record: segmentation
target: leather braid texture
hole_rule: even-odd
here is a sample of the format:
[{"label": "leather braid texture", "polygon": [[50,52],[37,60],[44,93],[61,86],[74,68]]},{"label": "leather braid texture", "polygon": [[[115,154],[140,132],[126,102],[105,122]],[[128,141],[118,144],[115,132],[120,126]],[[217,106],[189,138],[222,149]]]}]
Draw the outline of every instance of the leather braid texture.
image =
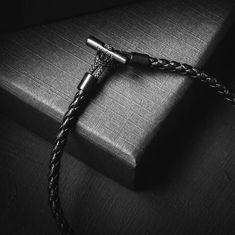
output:
[{"label": "leather braid texture", "polygon": [[77,113],[79,109],[84,98],[83,91],[79,90],[75,95],[74,99],[70,105],[67,112],[64,116],[58,132],[54,146],[52,150],[51,157],[49,165],[48,187],[49,195],[49,202],[53,216],[54,217],[58,227],[62,234],[66,235],[73,234],[71,229],[68,224],[67,220],[65,219],[63,210],[61,206],[59,195],[59,177],[60,163],[66,141],[70,130],[74,123],[76,119]]},{"label": "leather braid texture", "polygon": [[227,101],[229,101],[235,108],[235,94],[230,90],[222,84],[215,78],[212,78],[205,73],[196,68],[191,66],[187,64],[180,63],[175,61],[171,61],[164,59],[159,59],[150,57],[150,65],[151,67],[163,70],[169,71],[180,74],[186,75],[207,85],[215,89],[218,93],[222,94]]}]

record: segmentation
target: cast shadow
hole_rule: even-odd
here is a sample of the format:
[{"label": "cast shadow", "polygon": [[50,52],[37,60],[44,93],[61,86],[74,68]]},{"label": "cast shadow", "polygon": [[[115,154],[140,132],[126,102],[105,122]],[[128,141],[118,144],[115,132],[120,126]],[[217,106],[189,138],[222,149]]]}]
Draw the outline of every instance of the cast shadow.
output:
[{"label": "cast shadow", "polygon": [[[136,185],[137,190],[149,190],[155,188],[164,191],[174,180],[180,180],[182,169],[193,161],[193,150],[199,142],[198,140],[202,134],[204,128],[219,114],[221,106],[228,105],[225,100],[212,89],[194,81],[194,85],[190,87],[182,99],[171,112],[163,124],[161,130],[149,145],[142,159],[143,159],[137,168]],[[235,36],[235,27],[234,23],[229,29],[226,37],[221,42],[205,65],[204,70],[213,76],[214,75],[226,85],[234,89],[234,85],[232,78],[234,73],[232,64],[233,60],[228,59],[233,57],[232,53],[234,46]]]}]

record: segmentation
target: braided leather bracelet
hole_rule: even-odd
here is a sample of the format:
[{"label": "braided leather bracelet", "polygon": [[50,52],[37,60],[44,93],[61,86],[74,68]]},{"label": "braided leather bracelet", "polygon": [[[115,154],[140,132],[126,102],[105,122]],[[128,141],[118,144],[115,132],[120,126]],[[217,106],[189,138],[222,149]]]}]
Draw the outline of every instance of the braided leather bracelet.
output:
[{"label": "braided leather bracelet", "polygon": [[224,86],[216,79],[209,76],[198,69],[187,64],[183,64],[175,61],[171,61],[164,59],[159,59],[151,57],[149,55],[132,52],[131,53],[114,50],[112,47],[104,43],[93,37],[90,37],[86,40],[88,45],[97,50],[97,52],[94,63],[88,72],[86,73],[78,86],[78,90],[74,97],[74,98],[64,116],[58,132],[54,146],[52,150],[49,166],[48,186],[50,207],[54,218],[61,233],[66,235],[73,234],[73,232],[68,223],[64,215],[63,209],[62,209],[59,196],[59,183],[60,163],[67,137],[78,116],[82,106],[94,92],[94,90],[98,83],[99,79],[106,70],[113,67],[114,63],[118,62],[123,64],[138,65],[164,70],[188,76],[194,79],[202,82],[213,88],[224,96],[224,98],[235,106],[235,94]]}]

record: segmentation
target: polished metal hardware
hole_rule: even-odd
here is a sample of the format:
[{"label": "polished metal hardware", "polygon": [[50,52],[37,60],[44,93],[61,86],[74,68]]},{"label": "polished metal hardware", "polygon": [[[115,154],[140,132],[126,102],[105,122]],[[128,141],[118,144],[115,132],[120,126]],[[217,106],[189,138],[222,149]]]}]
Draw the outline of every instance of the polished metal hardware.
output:
[{"label": "polished metal hardware", "polygon": [[92,36],[89,36],[86,42],[87,45],[96,50],[99,50],[110,55],[113,59],[123,64],[126,64],[127,62],[127,58],[121,54],[116,51],[112,50],[109,50],[109,49],[105,47],[105,43],[104,43],[98,39]]}]

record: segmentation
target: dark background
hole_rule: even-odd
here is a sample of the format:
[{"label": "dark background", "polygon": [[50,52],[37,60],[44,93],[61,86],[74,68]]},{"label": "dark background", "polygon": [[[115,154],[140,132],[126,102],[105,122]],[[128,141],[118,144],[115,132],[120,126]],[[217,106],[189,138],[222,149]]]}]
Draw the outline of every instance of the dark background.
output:
[{"label": "dark background", "polygon": [[67,0],[69,1],[61,0],[39,0],[41,1],[33,0],[2,0],[0,4],[0,31],[10,31],[24,27],[32,25],[37,25],[43,23],[50,22],[55,20],[62,19],[79,15],[87,13],[94,12],[108,8],[121,5],[136,1],[134,0],[103,0],[97,1],[89,0],[91,1],[77,0]]},{"label": "dark background", "polygon": [[[181,118],[177,125],[174,122],[174,116],[168,123],[172,125],[171,131],[162,135],[160,147],[155,148],[154,141],[146,153],[150,156],[141,169],[140,186],[135,192],[116,183],[69,155],[65,154],[62,163],[61,188],[61,195],[66,215],[77,233],[84,234],[234,234],[235,228],[235,115],[234,108],[213,91],[197,83],[193,90],[190,90],[186,96],[190,101],[187,109],[179,108],[177,112],[181,113]],[[47,203],[47,180],[48,162],[51,144],[18,124],[17,120],[2,111],[0,118],[0,222],[1,234],[58,234]],[[205,67],[207,71],[219,78],[235,90],[234,69],[234,24]]]}]

